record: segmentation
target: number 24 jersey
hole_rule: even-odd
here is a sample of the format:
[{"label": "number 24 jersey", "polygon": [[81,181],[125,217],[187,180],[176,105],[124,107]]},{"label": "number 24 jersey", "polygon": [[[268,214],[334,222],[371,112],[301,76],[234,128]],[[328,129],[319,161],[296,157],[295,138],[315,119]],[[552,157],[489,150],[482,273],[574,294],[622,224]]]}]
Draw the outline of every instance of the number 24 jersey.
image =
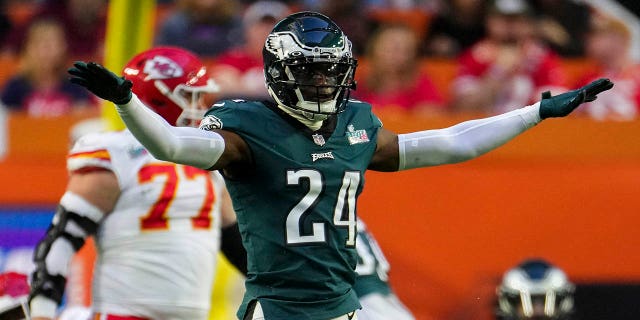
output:
[{"label": "number 24 jersey", "polygon": [[242,137],[251,150],[253,162],[246,174],[225,179],[232,198],[244,244],[248,254],[248,274],[245,298],[237,316],[243,318],[246,307],[250,301],[258,299],[267,319],[300,319],[302,312],[306,319],[328,319],[342,315],[359,308],[358,299],[352,289],[356,274],[357,254],[355,249],[356,235],[356,199],[362,190],[365,172],[376,149],[376,139],[381,123],[372,112],[369,104],[351,101],[345,111],[332,119],[335,129],[313,132],[292,119],[282,115],[280,110],[268,102],[236,100],[218,103],[208,111],[201,124],[201,130],[219,129],[231,131]]}]

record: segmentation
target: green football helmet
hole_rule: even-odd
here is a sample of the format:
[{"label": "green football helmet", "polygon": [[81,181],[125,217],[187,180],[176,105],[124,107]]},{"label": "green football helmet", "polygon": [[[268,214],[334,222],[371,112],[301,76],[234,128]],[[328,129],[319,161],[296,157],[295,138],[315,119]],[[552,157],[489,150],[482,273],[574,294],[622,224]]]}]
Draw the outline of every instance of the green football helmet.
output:
[{"label": "green football helmet", "polygon": [[358,61],[353,57],[351,43],[337,25],[329,18],[321,14],[313,12],[299,12],[289,16],[277,23],[267,38],[263,49],[264,71],[268,92],[280,105],[311,120],[323,120],[344,110],[351,89],[355,88],[354,75]]}]

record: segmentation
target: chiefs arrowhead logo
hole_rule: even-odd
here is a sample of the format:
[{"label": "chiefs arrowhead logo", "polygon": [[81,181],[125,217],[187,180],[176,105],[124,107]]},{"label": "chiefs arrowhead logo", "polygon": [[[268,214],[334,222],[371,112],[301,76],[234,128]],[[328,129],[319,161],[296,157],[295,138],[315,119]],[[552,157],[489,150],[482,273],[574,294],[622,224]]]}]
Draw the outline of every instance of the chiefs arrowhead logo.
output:
[{"label": "chiefs arrowhead logo", "polygon": [[177,63],[170,59],[162,56],[155,56],[154,58],[146,61],[143,72],[147,75],[144,81],[153,80],[166,79],[179,77],[183,75],[184,71]]}]

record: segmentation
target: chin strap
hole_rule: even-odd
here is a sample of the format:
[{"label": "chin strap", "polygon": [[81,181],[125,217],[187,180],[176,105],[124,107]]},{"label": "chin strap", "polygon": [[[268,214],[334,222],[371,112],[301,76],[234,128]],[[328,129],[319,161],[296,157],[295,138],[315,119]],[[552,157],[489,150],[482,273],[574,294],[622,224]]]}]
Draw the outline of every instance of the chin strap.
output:
[{"label": "chin strap", "polygon": [[316,131],[321,128],[324,120],[311,120],[304,116],[304,111],[300,111],[294,110],[279,103],[277,103],[278,108],[280,109],[309,128],[313,131]]},{"label": "chin strap", "polygon": [[[324,120],[328,117],[326,116],[322,119],[309,119],[309,117],[305,115],[306,112],[300,110],[296,110],[285,105],[284,104],[273,91],[269,86],[268,91],[271,97],[275,100],[277,107],[289,115],[309,128],[313,131],[315,131],[321,128]],[[316,116],[315,114],[312,114],[312,118]]]}]

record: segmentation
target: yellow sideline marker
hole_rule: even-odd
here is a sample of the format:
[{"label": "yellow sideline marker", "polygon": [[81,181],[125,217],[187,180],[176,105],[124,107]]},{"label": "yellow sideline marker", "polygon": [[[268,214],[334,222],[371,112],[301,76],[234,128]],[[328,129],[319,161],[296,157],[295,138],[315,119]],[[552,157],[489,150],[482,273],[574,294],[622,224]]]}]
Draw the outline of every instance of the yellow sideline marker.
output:
[{"label": "yellow sideline marker", "polygon": [[[104,52],[104,66],[110,70],[117,71],[121,71],[125,64],[137,53],[143,50],[150,48],[153,42],[153,38],[155,22],[156,0],[113,0],[109,2],[106,36]],[[102,116],[107,123],[107,129],[112,130],[119,130],[125,127],[112,104],[105,100],[102,105]]]}]

